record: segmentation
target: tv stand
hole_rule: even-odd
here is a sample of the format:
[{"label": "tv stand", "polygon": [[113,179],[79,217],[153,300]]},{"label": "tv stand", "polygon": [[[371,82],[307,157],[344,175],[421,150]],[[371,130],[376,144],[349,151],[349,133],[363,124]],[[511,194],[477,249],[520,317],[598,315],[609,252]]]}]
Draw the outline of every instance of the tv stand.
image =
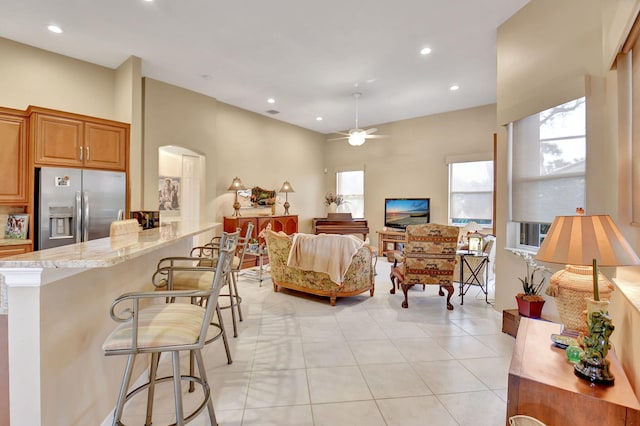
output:
[{"label": "tv stand", "polygon": [[378,237],[378,252],[379,256],[386,256],[389,261],[393,261],[393,252],[401,248],[397,246],[400,244],[404,245],[406,242],[406,232],[399,230],[392,230],[386,229],[381,231],[377,231]]}]

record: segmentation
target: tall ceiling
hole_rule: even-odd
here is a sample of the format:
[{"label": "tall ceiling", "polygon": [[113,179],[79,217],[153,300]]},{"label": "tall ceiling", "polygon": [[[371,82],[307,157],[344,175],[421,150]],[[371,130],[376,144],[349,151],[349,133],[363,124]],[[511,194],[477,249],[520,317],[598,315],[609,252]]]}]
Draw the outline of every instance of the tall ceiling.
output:
[{"label": "tall ceiling", "polygon": [[[362,93],[359,103],[359,127],[493,103],[496,97],[496,28],[526,4],[527,0],[330,0],[312,2],[307,0],[240,0],[223,2],[214,0],[0,0],[0,36],[40,48],[115,69],[132,55],[142,58],[142,75],[213,97],[226,103],[322,133],[328,133],[353,128],[355,123],[354,91]],[[57,35],[46,29],[49,24],[58,25],[64,31]],[[422,47],[431,47],[431,54],[420,55]],[[451,85],[459,85],[458,91],[450,91]],[[267,98],[274,98],[276,103],[268,104]],[[280,111],[273,116],[267,110]]]}]

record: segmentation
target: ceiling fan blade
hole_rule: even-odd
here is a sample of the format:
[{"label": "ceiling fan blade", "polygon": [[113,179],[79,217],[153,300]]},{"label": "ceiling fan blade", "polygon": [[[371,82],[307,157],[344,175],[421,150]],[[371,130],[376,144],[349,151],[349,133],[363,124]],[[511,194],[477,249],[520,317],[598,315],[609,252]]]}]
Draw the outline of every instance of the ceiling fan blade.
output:
[{"label": "ceiling fan blade", "polygon": [[366,135],[365,138],[367,139],[382,138],[386,138],[389,136],[385,135]]},{"label": "ceiling fan blade", "polygon": [[375,128],[372,128],[365,130],[365,133],[368,135],[372,133],[374,133],[379,129]]},{"label": "ceiling fan blade", "polygon": [[[331,141],[347,139],[349,138],[349,136],[345,136],[343,137],[339,137],[335,138],[327,139],[327,141]],[[344,133],[339,133],[342,134]]]}]

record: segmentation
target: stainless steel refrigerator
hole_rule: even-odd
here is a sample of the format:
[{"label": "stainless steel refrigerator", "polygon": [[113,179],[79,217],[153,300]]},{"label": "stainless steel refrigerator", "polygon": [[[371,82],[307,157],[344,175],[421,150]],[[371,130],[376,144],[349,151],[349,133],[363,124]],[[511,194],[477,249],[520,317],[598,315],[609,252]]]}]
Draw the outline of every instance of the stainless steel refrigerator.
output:
[{"label": "stainless steel refrigerator", "polygon": [[35,233],[36,250],[45,249],[109,236],[111,222],[123,218],[126,206],[126,180],[124,172],[119,172],[63,168],[44,167],[36,170],[36,202],[35,211],[37,219]]}]

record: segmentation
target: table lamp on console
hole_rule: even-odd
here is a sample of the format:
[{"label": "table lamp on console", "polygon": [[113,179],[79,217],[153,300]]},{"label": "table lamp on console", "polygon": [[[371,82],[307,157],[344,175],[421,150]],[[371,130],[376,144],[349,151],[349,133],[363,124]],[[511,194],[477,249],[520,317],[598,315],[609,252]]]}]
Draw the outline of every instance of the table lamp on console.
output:
[{"label": "table lamp on console", "polygon": [[290,205],[288,201],[288,193],[295,192],[291,185],[288,181],[285,181],[279,191],[281,193],[285,193],[285,202],[283,206],[284,208],[284,213],[285,215],[289,215],[289,209]]},{"label": "table lamp on console", "polygon": [[[612,220],[609,215],[556,216],[535,258],[539,261],[544,262],[566,264],[566,268],[553,274],[547,291],[548,295],[555,297],[561,321],[569,329],[578,331],[591,336],[584,339],[585,347],[585,356],[575,365],[576,375],[596,383],[613,384],[613,378],[608,372],[608,361],[604,360],[609,347],[608,338],[613,329],[607,310],[608,300],[602,302],[601,296],[607,299],[614,287],[609,280],[598,271],[598,265],[610,267],[640,264],[640,260]],[[600,336],[600,344],[596,343],[596,332],[604,334]],[[588,310],[588,316],[583,315]]]},{"label": "table lamp on console", "polygon": [[246,189],[241,180],[241,179],[236,176],[233,180],[231,184],[228,189],[228,191],[234,191],[235,195],[235,200],[233,205],[234,211],[234,215],[232,216],[240,216],[240,215],[239,211],[241,206],[238,200],[238,191],[241,190],[246,190]]}]

